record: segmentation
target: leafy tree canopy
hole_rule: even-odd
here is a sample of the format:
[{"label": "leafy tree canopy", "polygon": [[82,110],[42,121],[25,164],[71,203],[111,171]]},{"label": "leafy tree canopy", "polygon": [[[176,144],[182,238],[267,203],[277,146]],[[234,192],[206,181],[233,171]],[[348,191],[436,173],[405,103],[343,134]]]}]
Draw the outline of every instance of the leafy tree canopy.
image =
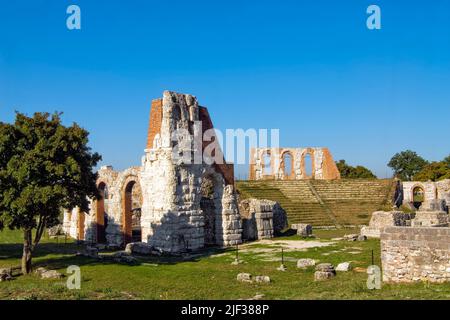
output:
[{"label": "leafy tree canopy", "polygon": [[356,179],[373,179],[377,178],[370,170],[364,167],[359,165],[355,167],[349,165],[344,161],[346,160],[338,160],[340,161],[336,162],[339,172],[340,170],[341,178]]},{"label": "leafy tree canopy", "polygon": [[419,172],[415,175],[413,179],[417,181],[436,181],[444,179],[450,179],[450,166],[444,161],[440,161],[442,162],[433,162],[427,165]]},{"label": "leafy tree canopy", "polygon": [[[96,174],[92,170],[101,159],[100,154],[92,153],[88,145],[88,132],[75,124],[67,128],[61,124],[60,114],[35,113],[32,118],[18,112],[14,124],[0,123],[0,230],[6,227],[13,229],[22,229],[24,233],[24,248],[22,262],[22,272],[27,273],[31,272],[31,254],[34,248],[39,242],[45,228],[50,227],[58,223],[58,218],[61,208],[71,209],[77,206],[83,211],[88,212],[88,198],[99,198],[96,186]],[[32,234],[34,229],[35,235],[32,241]]]},{"label": "leafy tree canopy", "polygon": [[395,176],[400,179],[406,181],[411,181],[413,177],[425,167],[429,163],[415,152],[410,150],[406,150],[396,154],[392,157],[388,164],[389,167],[393,169]]}]

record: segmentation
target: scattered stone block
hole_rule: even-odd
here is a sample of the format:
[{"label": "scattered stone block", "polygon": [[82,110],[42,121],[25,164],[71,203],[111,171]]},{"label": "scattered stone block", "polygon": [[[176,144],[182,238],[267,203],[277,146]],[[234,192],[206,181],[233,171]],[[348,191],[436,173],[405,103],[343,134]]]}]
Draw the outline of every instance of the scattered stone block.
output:
[{"label": "scattered stone block", "polygon": [[42,267],[41,267],[37,269],[36,272],[41,278],[42,279],[60,279],[64,277],[64,275],[59,272],[55,270],[48,270]]},{"label": "scattered stone block", "polygon": [[269,276],[256,276],[255,279],[256,282],[269,283],[271,282],[271,280]]},{"label": "scattered stone block", "polygon": [[320,281],[328,279],[335,277],[336,273],[336,272],[333,265],[329,263],[321,263],[316,266],[316,271],[314,275],[314,280],[316,281]]},{"label": "scattered stone block", "polygon": [[357,240],[359,236],[358,234],[348,234],[343,236],[344,240],[351,241],[357,241]]},{"label": "scattered stone block", "polygon": [[305,259],[299,259],[297,262],[297,268],[304,269],[315,266],[316,265],[316,261],[313,259],[307,258],[303,258]]},{"label": "scattered stone block", "polygon": [[154,250],[152,246],[146,243],[142,242],[136,242],[132,243],[128,243],[126,246],[125,251],[126,252],[130,254],[151,255]]},{"label": "scattered stone block", "polygon": [[351,262],[345,262],[338,264],[335,270],[341,272],[346,272],[351,271],[352,267]]},{"label": "scattered stone block", "polygon": [[293,224],[291,225],[291,229],[293,229],[297,231],[297,235],[304,237],[308,237],[312,235],[312,225],[308,224],[304,224],[298,223],[300,224]]},{"label": "scattered stone block", "polygon": [[366,241],[367,240],[367,236],[363,235],[359,235],[356,240],[359,241]]},{"label": "scattered stone block", "polygon": [[0,271],[0,282],[5,281],[9,281],[13,279],[12,274],[12,270],[8,268],[1,268]]},{"label": "scattered stone block", "polygon": [[252,282],[252,278],[251,274],[247,273],[239,273],[237,276],[237,280],[241,282]]},{"label": "scattered stone block", "polygon": [[335,273],[330,272],[316,271],[314,274],[314,280],[316,281],[320,281],[329,279],[335,277]]}]

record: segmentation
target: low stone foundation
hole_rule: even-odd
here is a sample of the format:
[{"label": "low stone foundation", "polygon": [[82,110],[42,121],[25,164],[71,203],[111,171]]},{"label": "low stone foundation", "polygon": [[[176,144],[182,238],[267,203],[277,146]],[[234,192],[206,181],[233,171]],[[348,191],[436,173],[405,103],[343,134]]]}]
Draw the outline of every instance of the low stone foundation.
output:
[{"label": "low stone foundation", "polygon": [[381,233],[385,227],[399,226],[407,226],[411,225],[411,220],[413,216],[408,213],[404,213],[400,211],[393,211],[389,212],[381,211],[373,212],[369,225],[362,227],[361,231],[361,235],[365,236],[369,238],[379,238]]},{"label": "low stone foundation", "polygon": [[450,228],[434,227],[389,227],[384,229],[381,235],[381,255],[383,275],[383,281],[388,282],[410,282],[425,281],[439,283],[450,281]]}]

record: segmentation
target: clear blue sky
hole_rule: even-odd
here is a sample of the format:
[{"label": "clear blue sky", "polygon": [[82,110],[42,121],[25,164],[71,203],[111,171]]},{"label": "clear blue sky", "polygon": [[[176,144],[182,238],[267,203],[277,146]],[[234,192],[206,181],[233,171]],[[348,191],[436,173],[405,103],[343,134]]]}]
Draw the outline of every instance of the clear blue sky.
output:
[{"label": "clear blue sky", "polygon": [[[307,1],[226,0],[184,1],[118,1],[80,0],[12,1],[0,0],[0,121],[13,121],[15,110],[31,114],[36,111],[63,111],[65,123],[77,122],[91,132],[91,146],[103,155],[103,164],[111,164],[119,169],[139,164],[144,150],[151,98],[160,97],[163,90],[167,89],[197,95],[201,104],[208,107],[216,128],[280,128],[282,146],[328,146],[336,160],[345,159],[351,164],[365,165],[381,177],[391,174],[385,165],[394,153],[409,148],[430,160],[440,160],[450,152],[450,1],[372,1],[358,0],[336,1],[313,0]],[[66,27],[66,7],[71,4],[80,5],[82,17],[82,30],[70,32]],[[382,30],[371,31],[366,28],[366,7],[371,4],[380,5],[382,12]],[[237,174],[242,175],[244,170],[238,167]]]}]

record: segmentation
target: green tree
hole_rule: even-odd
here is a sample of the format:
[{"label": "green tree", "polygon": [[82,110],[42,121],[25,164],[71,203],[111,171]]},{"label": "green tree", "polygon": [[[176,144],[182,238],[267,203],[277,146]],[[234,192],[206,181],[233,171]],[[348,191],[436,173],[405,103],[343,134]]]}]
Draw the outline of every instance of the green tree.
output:
[{"label": "green tree", "polygon": [[446,163],[449,168],[450,168],[450,155],[448,156],[445,158],[444,158],[443,162]]},{"label": "green tree", "polygon": [[340,161],[336,162],[337,167],[340,172],[341,176],[341,178],[356,179],[373,179],[377,178],[370,170],[362,166],[358,166],[354,167],[347,164],[345,160],[338,160]]},{"label": "green tree", "polygon": [[414,176],[414,180],[421,181],[436,181],[444,179],[450,179],[450,168],[448,164],[444,161],[440,161],[442,162],[433,162],[427,165],[419,172]]},{"label": "green tree", "polygon": [[393,169],[395,176],[402,180],[407,181],[411,181],[413,177],[425,167],[429,163],[415,152],[410,150],[406,150],[396,154],[392,157],[388,164],[389,167]]},{"label": "green tree", "polygon": [[23,230],[23,243],[22,270],[24,274],[31,272],[32,253],[38,244],[45,229],[59,223],[58,218],[61,208],[71,209],[77,206],[84,212],[88,212],[88,198],[100,198],[95,184],[97,176],[92,170],[101,159],[100,154],[92,153],[88,145],[88,132],[75,124],[67,128],[61,124],[60,114],[35,113],[32,118],[17,112],[14,124],[0,123],[0,231],[5,227]]}]

